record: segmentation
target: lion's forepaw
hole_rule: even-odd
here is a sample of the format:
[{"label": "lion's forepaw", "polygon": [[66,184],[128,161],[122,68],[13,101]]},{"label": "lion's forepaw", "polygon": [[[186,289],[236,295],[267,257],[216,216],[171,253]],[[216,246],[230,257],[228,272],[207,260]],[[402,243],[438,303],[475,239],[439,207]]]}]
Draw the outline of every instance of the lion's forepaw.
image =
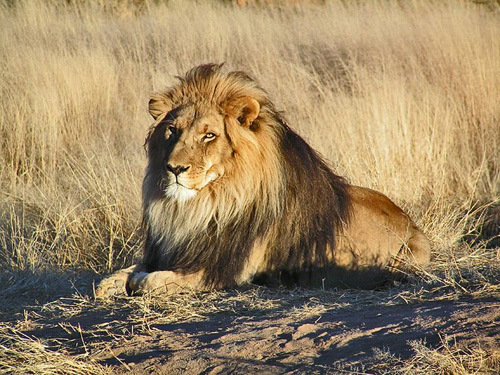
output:
[{"label": "lion's forepaw", "polygon": [[127,295],[126,285],[127,279],[117,278],[113,275],[105,279],[100,282],[95,291],[95,298],[100,299],[104,299],[109,297],[123,295]]},{"label": "lion's forepaw", "polygon": [[120,270],[114,273],[110,276],[102,280],[98,285],[95,291],[95,299],[105,299],[114,296],[124,296],[128,295],[127,284],[131,276],[138,267],[138,265],[135,265],[128,268]]}]

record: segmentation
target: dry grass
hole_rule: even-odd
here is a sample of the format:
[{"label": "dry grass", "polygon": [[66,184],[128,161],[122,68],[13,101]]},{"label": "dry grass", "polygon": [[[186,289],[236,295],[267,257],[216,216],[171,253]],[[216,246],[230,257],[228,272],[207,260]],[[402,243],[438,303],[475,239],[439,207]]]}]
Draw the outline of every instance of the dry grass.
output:
[{"label": "dry grass", "polygon": [[[441,337],[441,345],[436,348],[429,348],[423,341],[413,341],[410,344],[415,355],[409,360],[403,361],[393,356],[387,352],[379,352],[378,357],[384,364],[380,369],[380,374],[417,375],[428,375],[426,374],[446,375],[497,374],[500,369],[500,352],[497,350],[484,350],[479,344],[475,347],[463,348],[455,342],[452,338]],[[391,370],[387,370],[387,364],[390,364]]]},{"label": "dry grass", "polygon": [[414,358],[404,367],[403,374],[427,374],[432,373],[438,375],[453,374],[460,375],[493,373],[500,370],[500,353],[483,350],[480,346],[476,348],[461,348],[450,340],[443,338],[441,346],[435,349],[430,349],[420,342],[413,342],[412,347],[416,354]]},{"label": "dry grass", "polygon": [[[488,206],[500,199],[500,24],[494,7],[479,6],[470,1],[414,2],[364,1],[272,7],[266,6],[239,8],[228,3],[161,1],[66,2],[25,0],[0,4],[0,258],[1,280],[6,287],[0,294],[2,302],[33,293],[42,301],[59,287],[59,275],[51,280],[49,275],[76,269],[104,273],[130,263],[140,252],[140,185],[145,161],[142,143],[150,122],[146,108],[149,94],[172,83],[175,76],[200,63],[225,61],[228,69],[243,69],[254,75],[287,114],[289,122],[331,161],[332,166],[353,183],[379,189],[407,209],[435,243],[433,269],[418,275],[425,288],[400,290],[392,299],[447,298],[450,294],[491,295],[498,293],[499,255],[479,242],[469,247],[460,239],[477,237]],[[221,309],[215,294],[162,302],[142,298],[135,301],[136,321],[174,321],[179,317],[194,319],[204,311]],[[48,352],[37,340],[3,328],[3,360],[7,344],[45,358],[67,359],[67,355]],[[322,312],[325,306],[315,300],[291,311],[298,316]],[[264,302],[256,298],[253,307]]]},{"label": "dry grass", "polygon": [[107,369],[99,364],[86,360],[87,355],[71,355],[63,350],[59,349],[58,351],[52,350],[39,339],[31,337],[12,327],[0,324],[0,374],[14,374],[25,375],[29,374],[38,375],[54,375],[58,374],[73,375],[103,375],[108,374]]}]

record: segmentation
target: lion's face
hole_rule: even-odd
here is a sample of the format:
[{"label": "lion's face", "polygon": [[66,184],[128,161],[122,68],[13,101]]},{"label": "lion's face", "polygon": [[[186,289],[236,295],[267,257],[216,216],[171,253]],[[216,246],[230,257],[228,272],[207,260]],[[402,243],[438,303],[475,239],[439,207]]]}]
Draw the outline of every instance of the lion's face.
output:
[{"label": "lion's face", "polygon": [[[190,200],[201,192],[213,193],[223,184],[218,181],[224,176],[226,181],[236,177],[232,173],[243,160],[250,159],[249,154],[244,157],[240,154],[257,144],[254,136],[256,129],[254,122],[260,114],[260,103],[253,97],[235,93],[228,95],[228,87],[221,85],[214,86],[198,84],[192,87],[187,83],[183,90],[176,88],[164,94],[153,95],[149,103],[150,113],[156,121],[146,140],[149,160],[144,186],[144,195],[150,197],[152,192],[160,193],[157,189],[161,187],[161,195],[179,202]],[[212,93],[212,100],[207,100],[205,91]],[[215,94],[217,87],[223,94]]]},{"label": "lion's face", "polygon": [[168,114],[155,130],[154,139],[157,148],[155,157],[161,159],[161,168],[163,175],[163,190],[166,196],[181,201],[185,201],[195,196],[200,191],[223,176],[225,172],[224,161],[231,157],[232,149],[225,130],[224,115],[215,109],[201,109],[191,105],[176,109]]}]

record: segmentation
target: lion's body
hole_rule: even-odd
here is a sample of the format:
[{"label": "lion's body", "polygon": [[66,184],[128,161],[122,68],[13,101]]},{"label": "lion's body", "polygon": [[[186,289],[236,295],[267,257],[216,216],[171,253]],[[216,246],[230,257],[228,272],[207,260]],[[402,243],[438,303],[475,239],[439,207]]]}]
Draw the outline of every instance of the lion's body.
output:
[{"label": "lion's body", "polygon": [[143,185],[144,228],[146,235],[143,261],[139,265],[118,272],[101,283],[97,294],[105,294],[114,287],[117,280],[134,291],[161,290],[170,291],[185,287],[199,289],[228,287],[256,281],[307,286],[336,286],[373,287],[396,269],[408,268],[407,262],[423,266],[429,261],[430,249],[428,240],[405,213],[385,196],[375,191],[349,185],[344,179],[334,174],[318,154],[286,124],[265,93],[251,78],[240,72],[221,74],[219,65],[203,65],[192,70],[173,88],[151,99],[150,112],[156,120],[146,141],[149,161]]}]

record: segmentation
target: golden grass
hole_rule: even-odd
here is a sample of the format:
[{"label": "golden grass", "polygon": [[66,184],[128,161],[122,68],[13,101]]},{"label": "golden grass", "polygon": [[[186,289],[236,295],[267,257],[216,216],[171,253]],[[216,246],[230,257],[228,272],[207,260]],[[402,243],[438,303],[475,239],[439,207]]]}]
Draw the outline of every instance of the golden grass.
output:
[{"label": "golden grass", "polygon": [[352,182],[381,190],[409,210],[433,240],[437,254],[447,254],[467,230],[475,230],[471,206],[499,200],[500,172],[500,62],[500,28],[495,13],[469,2],[454,1],[444,2],[395,3],[374,1],[274,8],[234,7],[222,3],[146,2],[116,2],[111,6],[98,3],[23,1],[0,7],[2,69],[0,75],[1,192],[1,263],[10,269],[38,269],[50,266],[86,268],[101,271],[120,267],[141,250],[137,233],[140,219],[140,185],[144,165],[143,140],[150,121],[146,109],[149,94],[172,83],[176,75],[201,62],[226,61],[228,69],[242,69],[251,72],[286,111],[291,124],[329,159],[336,170]]}]

